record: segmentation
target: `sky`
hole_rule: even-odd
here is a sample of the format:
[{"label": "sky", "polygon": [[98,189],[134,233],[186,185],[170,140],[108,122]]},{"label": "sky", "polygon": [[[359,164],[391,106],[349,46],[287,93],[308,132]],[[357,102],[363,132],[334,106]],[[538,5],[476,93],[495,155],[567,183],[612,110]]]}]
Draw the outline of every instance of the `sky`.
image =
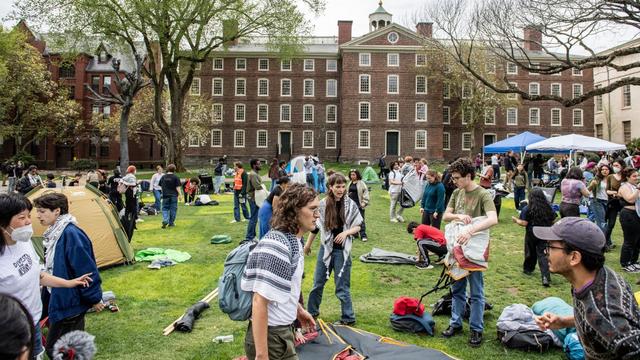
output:
[{"label": "sky", "polygon": [[[337,20],[353,20],[352,36],[359,36],[368,33],[368,15],[377,9],[379,0],[325,0],[327,9],[319,16],[310,18],[311,22],[315,25],[314,34],[321,36],[337,36]],[[386,10],[393,15],[393,22],[412,28],[414,26],[410,20],[415,13],[419,13],[427,0],[385,0],[383,6]],[[612,31],[587,41],[588,45],[599,51],[618,45],[633,39],[637,35],[637,31]],[[13,0],[0,0],[0,18],[5,18],[11,10]],[[10,22],[4,22],[4,26],[12,26]]]}]

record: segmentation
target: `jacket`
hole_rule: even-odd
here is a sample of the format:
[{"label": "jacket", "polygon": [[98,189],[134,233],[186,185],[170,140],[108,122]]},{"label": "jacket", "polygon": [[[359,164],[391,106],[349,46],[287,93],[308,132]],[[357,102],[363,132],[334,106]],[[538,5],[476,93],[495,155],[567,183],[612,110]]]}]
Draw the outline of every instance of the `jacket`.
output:
[{"label": "jacket", "polygon": [[[360,204],[357,204],[360,208],[364,208],[368,205],[370,200],[368,187],[367,186],[362,180],[359,180],[356,184],[358,195],[358,199],[360,200]],[[347,189],[350,187],[353,182],[350,181],[348,185],[347,184]]]},{"label": "jacket", "polygon": [[62,288],[52,288],[49,304],[49,322],[55,323],[67,318],[73,317],[84,313],[94,305],[102,300],[101,279],[99,275],[91,242],[85,232],[73,224],[69,224],[62,233],[56,244],[53,271],[52,275],[66,279],[72,279],[91,272],[92,281],[88,287]]},{"label": "jacket", "polygon": [[243,196],[246,192],[247,179],[248,179],[246,172],[242,169],[238,169],[234,177],[234,190],[241,190]]},{"label": "jacket", "polygon": [[434,184],[427,182],[423,194],[421,204],[421,208],[428,212],[436,212],[440,214],[443,214],[445,210],[445,190],[444,186],[441,181]]}]

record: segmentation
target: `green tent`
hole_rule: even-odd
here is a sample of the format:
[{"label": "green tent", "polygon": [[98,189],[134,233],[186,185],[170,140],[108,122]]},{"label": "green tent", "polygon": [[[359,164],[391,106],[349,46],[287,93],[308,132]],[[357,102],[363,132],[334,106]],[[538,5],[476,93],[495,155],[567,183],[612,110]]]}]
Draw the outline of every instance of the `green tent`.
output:
[{"label": "green tent", "polygon": [[365,183],[370,184],[374,184],[379,182],[379,178],[377,173],[375,171],[371,166],[367,166],[369,167],[366,167],[362,174],[362,179]]}]

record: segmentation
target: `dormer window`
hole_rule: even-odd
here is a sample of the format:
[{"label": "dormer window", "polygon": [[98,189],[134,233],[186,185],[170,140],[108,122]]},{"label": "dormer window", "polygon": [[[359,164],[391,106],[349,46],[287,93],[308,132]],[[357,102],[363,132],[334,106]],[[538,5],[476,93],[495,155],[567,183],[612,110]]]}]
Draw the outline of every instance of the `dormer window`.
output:
[{"label": "dormer window", "polygon": [[99,62],[102,63],[106,63],[108,60],[108,56],[106,51],[105,50],[101,50],[99,54]]}]

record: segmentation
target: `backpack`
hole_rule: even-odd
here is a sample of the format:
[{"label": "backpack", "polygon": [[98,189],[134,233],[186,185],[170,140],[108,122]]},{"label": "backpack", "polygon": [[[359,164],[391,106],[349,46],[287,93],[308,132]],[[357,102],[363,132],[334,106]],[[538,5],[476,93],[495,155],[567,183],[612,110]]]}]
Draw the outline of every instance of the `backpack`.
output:
[{"label": "backpack", "polygon": [[128,187],[127,185],[120,181],[117,186],[117,192],[121,194],[123,194],[127,191]]},{"label": "backpack", "polygon": [[230,252],[225,260],[223,273],[218,282],[219,300],[219,306],[222,312],[227,313],[232,320],[240,321],[244,321],[250,318],[252,305],[252,293],[241,289],[241,280],[244,273],[247,261],[250,253],[257,244],[255,241],[243,241],[240,245]]},{"label": "backpack", "polygon": [[151,185],[149,181],[145,180],[144,180],[140,182],[141,190],[144,192],[150,191],[150,185]]},{"label": "backpack", "polygon": [[534,351],[542,353],[548,350],[554,345],[553,338],[547,333],[540,330],[517,330],[505,331],[497,330],[498,338],[505,347],[515,349],[526,351]]}]

